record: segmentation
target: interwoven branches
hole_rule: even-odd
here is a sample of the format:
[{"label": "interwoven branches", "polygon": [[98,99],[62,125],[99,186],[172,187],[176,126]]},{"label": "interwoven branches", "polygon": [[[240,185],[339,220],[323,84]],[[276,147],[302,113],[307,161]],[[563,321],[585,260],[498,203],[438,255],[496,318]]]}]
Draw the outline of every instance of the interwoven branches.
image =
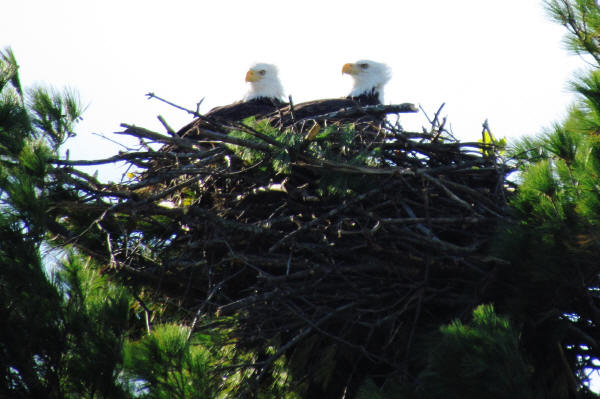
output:
[{"label": "interwoven branches", "polygon": [[[55,161],[66,178],[68,198],[55,212],[63,223],[54,232],[114,266],[114,271],[135,286],[146,286],[182,305],[192,315],[236,315],[239,321],[236,333],[241,342],[255,347],[278,342],[276,354],[263,361],[264,366],[311,335],[348,349],[364,360],[396,366],[407,361],[415,331],[428,324],[445,322],[472,310],[493,271],[493,261],[482,256],[482,251],[489,243],[505,204],[505,169],[491,146],[455,141],[435,118],[430,129],[419,133],[408,132],[382,118],[386,112],[400,112],[397,106],[360,109],[360,124],[333,123],[331,115],[281,131],[265,122],[224,127],[219,132],[198,128],[192,139],[166,136],[126,124],[124,134],[169,145],[164,150],[122,154],[106,161],[126,161],[141,169],[129,182],[107,186],[71,168],[77,161]],[[345,119],[358,111],[343,110]]]}]

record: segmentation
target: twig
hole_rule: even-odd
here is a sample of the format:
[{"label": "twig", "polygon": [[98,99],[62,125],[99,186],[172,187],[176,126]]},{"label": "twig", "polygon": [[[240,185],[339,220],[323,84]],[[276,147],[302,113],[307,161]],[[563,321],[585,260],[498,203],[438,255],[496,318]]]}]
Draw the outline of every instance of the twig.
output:
[{"label": "twig", "polygon": [[[49,159],[48,162],[57,165],[69,165],[74,166],[79,165],[83,166],[96,165],[126,161],[150,159],[157,159],[174,158],[182,154],[175,154],[168,152],[146,152],[134,152],[122,153],[105,159],[89,160],[71,160],[53,159]],[[192,156],[191,152],[188,156]]]},{"label": "twig", "polygon": [[161,115],[158,115],[157,117],[158,119],[165,128],[170,135],[172,136],[176,133],[175,132],[168,124]]},{"label": "twig", "polygon": [[[126,146],[125,144],[113,139],[106,136],[104,134],[98,133],[93,132],[92,135],[94,135],[111,142],[123,148],[124,150],[129,151],[133,151],[133,148]],[[69,157],[67,156],[66,158],[68,159]]]},{"label": "twig", "polygon": [[333,216],[347,208],[353,204],[359,202],[363,200],[369,196],[379,192],[382,188],[377,188],[371,190],[352,199],[344,202],[343,204],[325,214],[322,217],[314,219],[311,221],[305,224],[298,229],[292,232],[285,236],[276,243],[269,248],[268,252],[271,253],[275,251],[282,245],[287,241],[294,237],[303,231],[307,230],[321,222],[325,219]]},{"label": "twig", "polygon": [[[128,134],[140,137],[148,138],[165,143],[173,143],[185,147],[194,149],[196,147],[197,141],[181,138],[175,136],[171,137],[165,136],[155,132],[142,128],[125,124],[120,124],[127,129],[123,132],[115,132],[118,134]],[[202,136],[222,142],[246,147],[262,151],[269,152],[269,146],[264,144],[238,138],[215,132],[205,128],[196,127],[202,135]]]},{"label": "twig", "polygon": [[375,105],[359,107],[344,108],[340,110],[324,114],[312,116],[304,119],[321,120],[344,118],[350,118],[367,114],[374,115],[379,115],[395,113],[413,113],[418,111],[414,104],[408,103],[402,103],[404,104],[392,105]]},{"label": "twig", "polygon": [[201,115],[196,112],[183,107],[173,103],[167,100],[155,95],[153,92],[150,92],[145,95],[149,98],[147,99],[152,99],[154,98],[167,104],[171,106],[184,111],[197,117],[202,117],[202,115]]},{"label": "twig", "polygon": [[[313,331],[313,326],[310,326],[303,329],[300,333],[295,336],[289,341],[282,345],[277,352],[269,357],[268,359],[261,363],[263,366],[263,370],[259,376],[259,382],[266,371],[270,366],[273,362],[283,355],[286,351],[297,343],[303,338]],[[351,307],[351,304],[346,304],[335,309],[318,320],[312,323],[312,325],[317,326],[321,325],[326,321],[331,318],[336,314],[341,312]]]},{"label": "twig", "polygon": [[201,100],[196,103],[196,114],[200,114],[200,107],[203,102],[205,99],[205,97],[204,97],[200,99]]}]

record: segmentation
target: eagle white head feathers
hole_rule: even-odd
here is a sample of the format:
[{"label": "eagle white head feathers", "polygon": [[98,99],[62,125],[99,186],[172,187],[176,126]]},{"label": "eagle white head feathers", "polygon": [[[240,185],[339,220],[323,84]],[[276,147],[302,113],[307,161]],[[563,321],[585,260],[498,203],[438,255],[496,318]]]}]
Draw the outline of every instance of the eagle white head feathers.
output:
[{"label": "eagle white head feathers", "polygon": [[284,97],[283,88],[279,80],[277,68],[273,64],[258,63],[251,66],[246,75],[245,80],[249,83],[250,87],[243,100],[226,105],[215,107],[201,117],[196,119],[182,128],[176,133],[181,137],[193,137],[194,134],[198,134],[199,129],[208,128],[213,130],[221,128],[217,125],[210,121],[228,122],[229,121],[239,121],[252,116],[258,118],[263,117],[277,110],[281,107],[287,105],[282,99]]},{"label": "eagle white head feathers", "polygon": [[369,60],[360,60],[353,63],[348,63],[343,65],[342,74],[348,74],[354,79],[354,85],[348,97],[353,98],[357,98],[365,96],[369,97],[374,96],[381,103],[383,103],[383,88],[387,82],[391,79],[391,70],[387,65]]},{"label": "eagle white head feathers", "polygon": [[267,98],[281,100],[285,98],[283,87],[278,76],[278,70],[275,65],[264,63],[257,63],[252,65],[248,71],[245,79],[250,85],[249,90],[245,96],[244,101],[260,98]]},{"label": "eagle white head feathers", "polygon": [[181,129],[178,133],[182,137],[195,128],[210,124],[206,117],[222,121],[240,121],[253,115],[257,119],[266,118],[281,126],[286,126],[297,121],[336,111],[346,107],[375,105],[383,103],[383,89],[385,85],[391,78],[390,68],[385,64],[369,60],[361,60],[343,65],[342,72],[351,76],[355,82],[349,95],[344,98],[322,99],[295,104],[293,114],[289,105],[285,103],[285,97],[283,87],[279,79],[277,67],[273,64],[259,63],[252,65],[246,74],[245,79],[249,86],[249,90],[241,101],[211,109],[203,118],[199,118]]}]

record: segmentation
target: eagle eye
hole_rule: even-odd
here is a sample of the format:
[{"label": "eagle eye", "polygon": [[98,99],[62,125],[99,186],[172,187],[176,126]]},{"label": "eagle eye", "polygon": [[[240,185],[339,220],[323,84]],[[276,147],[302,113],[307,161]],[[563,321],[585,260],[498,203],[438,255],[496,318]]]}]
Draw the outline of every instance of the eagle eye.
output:
[{"label": "eagle eye", "polygon": [[370,65],[366,63],[363,63],[359,64],[360,68],[365,69],[367,69],[369,66]]},{"label": "eagle eye", "polygon": [[259,73],[262,77],[263,76],[266,74],[266,71],[264,70],[260,70]]}]

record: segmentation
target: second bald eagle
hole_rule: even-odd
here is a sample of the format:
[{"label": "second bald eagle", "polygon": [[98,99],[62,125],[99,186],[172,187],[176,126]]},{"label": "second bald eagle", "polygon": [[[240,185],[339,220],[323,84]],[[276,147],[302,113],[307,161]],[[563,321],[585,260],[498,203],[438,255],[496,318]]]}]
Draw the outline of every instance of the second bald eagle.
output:
[{"label": "second bald eagle", "polygon": [[383,103],[383,89],[386,84],[391,78],[391,72],[389,67],[385,64],[369,60],[360,60],[353,63],[348,63],[343,65],[341,73],[350,75],[353,80],[353,86],[348,96],[344,98],[320,99],[297,104],[284,108],[279,112],[270,115],[274,125],[285,127],[297,122],[350,107],[376,105]]},{"label": "second bald eagle", "polygon": [[251,66],[246,75],[245,80],[250,86],[248,91],[242,101],[214,108],[202,116],[180,129],[177,134],[181,137],[193,134],[195,129],[201,127],[220,130],[221,124],[229,122],[237,122],[247,118],[253,116],[259,119],[287,105],[284,101],[284,90],[278,76],[278,71],[275,65],[263,63],[258,63]]}]

